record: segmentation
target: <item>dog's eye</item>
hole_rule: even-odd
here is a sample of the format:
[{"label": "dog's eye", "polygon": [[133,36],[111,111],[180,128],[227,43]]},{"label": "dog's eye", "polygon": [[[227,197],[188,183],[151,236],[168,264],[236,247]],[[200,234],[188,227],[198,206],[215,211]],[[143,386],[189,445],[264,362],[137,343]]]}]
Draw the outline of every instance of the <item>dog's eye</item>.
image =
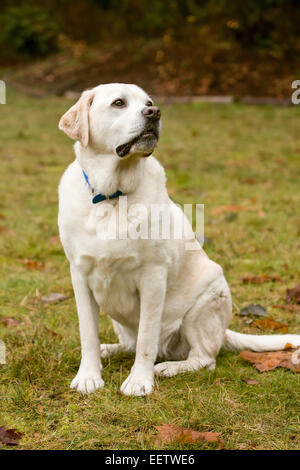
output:
[{"label": "dog's eye", "polygon": [[153,106],[153,102],[149,100],[146,104],[146,106]]},{"label": "dog's eye", "polygon": [[115,100],[111,105],[113,106],[120,107],[125,107],[126,105],[125,101],[121,99],[119,99]]}]

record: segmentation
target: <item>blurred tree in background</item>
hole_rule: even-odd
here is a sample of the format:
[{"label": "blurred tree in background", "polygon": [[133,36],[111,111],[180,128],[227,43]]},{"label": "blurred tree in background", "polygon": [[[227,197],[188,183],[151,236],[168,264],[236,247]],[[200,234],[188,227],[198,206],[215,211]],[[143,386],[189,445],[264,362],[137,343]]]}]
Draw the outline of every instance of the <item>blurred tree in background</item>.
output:
[{"label": "blurred tree in background", "polygon": [[274,48],[286,52],[294,48],[299,39],[300,4],[299,0],[180,0],[99,0],[23,0],[3,0],[0,17],[2,31],[0,41],[12,51],[31,55],[45,54],[53,52],[57,46],[56,39],[58,31],[74,39],[90,42],[97,41],[108,35],[116,40],[122,40],[126,35],[144,38],[155,38],[170,30],[176,39],[183,39],[188,32],[208,27],[218,32],[220,39],[236,41],[248,47],[261,48]]},{"label": "blurred tree in background", "polygon": [[[0,65],[15,65],[56,53],[63,53],[67,48],[72,49],[72,55],[84,57],[82,52],[97,46],[99,54],[114,53],[116,76],[120,68],[118,63],[124,61],[124,68],[134,67],[139,78],[139,65],[144,64],[144,69],[151,75],[150,64],[156,64],[156,76],[170,83],[167,92],[172,93],[179,89],[175,79],[175,72],[185,77],[179,82],[184,93],[204,93],[216,88],[221,92],[235,86],[235,80],[245,80],[256,64],[261,64],[261,71],[253,72],[254,93],[264,93],[258,74],[278,75],[291,77],[292,70],[300,71],[299,58],[300,46],[299,35],[300,13],[300,0],[151,0],[83,0],[2,0],[0,15]],[[222,79],[226,85],[221,85],[219,63],[228,66],[228,72]],[[280,95],[286,84],[281,83],[276,93]],[[121,74],[122,80],[128,77]],[[89,60],[87,53],[84,60]],[[239,70],[234,66],[239,63]],[[203,78],[197,79],[203,73]]]},{"label": "blurred tree in background", "polygon": [[3,43],[7,48],[19,53],[32,56],[38,56],[51,53],[57,49],[57,35],[59,31],[59,20],[48,11],[36,5],[21,4],[19,7],[14,6],[6,9],[1,16],[2,30],[1,39]]}]

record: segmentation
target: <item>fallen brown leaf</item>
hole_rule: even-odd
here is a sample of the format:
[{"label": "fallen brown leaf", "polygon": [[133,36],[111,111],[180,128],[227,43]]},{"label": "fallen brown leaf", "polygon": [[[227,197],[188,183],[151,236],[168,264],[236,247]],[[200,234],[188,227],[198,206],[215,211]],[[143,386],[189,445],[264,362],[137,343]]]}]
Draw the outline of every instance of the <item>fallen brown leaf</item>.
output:
[{"label": "fallen brown leaf", "polygon": [[40,403],[38,404],[37,405],[37,409],[40,414],[43,414],[44,410],[42,405]]},{"label": "fallen brown leaf", "polygon": [[158,435],[155,441],[155,445],[173,443],[175,442],[183,444],[204,442],[211,442],[218,443],[219,445],[218,449],[222,449],[224,447],[224,443],[221,437],[221,433],[215,432],[203,432],[195,431],[189,428],[183,428],[174,424],[163,423],[161,426],[155,426],[155,428],[158,432]]},{"label": "fallen brown leaf", "polygon": [[49,239],[52,244],[61,244],[60,238],[57,234],[57,236],[51,236],[50,239]]},{"label": "fallen brown leaf", "polygon": [[295,312],[300,312],[300,305],[294,304],[286,305],[277,304],[273,305],[273,308],[276,308],[288,311]]},{"label": "fallen brown leaf", "polygon": [[287,333],[288,329],[288,324],[284,324],[276,321],[273,318],[269,317],[268,318],[257,320],[252,323],[252,326],[256,327],[263,330],[269,329],[270,330],[276,330],[281,332],[282,333]]},{"label": "fallen brown leaf", "polygon": [[216,207],[211,210],[211,215],[216,216],[225,213],[234,213],[246,211],[256,212],[261,211],[261,209],[257,207],[251,206],[229,205],[225,205],[217,207]]},{"label": "fallen brown leaf", "polygon": [[9,236],[15,236],[16,234],[17,233],[13,230],[9,229],[8,228],[5,232],[6,235]]},{"label": "fallen brown leaf", "polygon": [[246,351],[241,351],[239,355],[241,358],[254,364],[257,369],[261,372],[264,372],[272,370],[278,367],[281,367],[291,369],[300,372],[300,360],[293,361],[293,355],[297,349],[286,349],[286,350],[271,352],[255,352],[244,350]]},{"label": "fallen brown leaf", "polygon": [[54,338],[62,339],[63,338],[62,335],[58,333],[53,330],[46,327],[45,328],[46,330],[50,335],[51,336]]},{"label": "fallen brown leaf", "polygon": [[247,275],[242,278],[243,283],[248,284],[246,283],[257,284],[261,284],[266,282],[270,282],[281,281],[281,279],[279,276],[275,275],[268,275],[262,274],[260,275]]},{"label": "fallen brown leaf", "polygon": [[0,429],[0,441],[1,443],[6,445],[13,446],[17,445],[19,441],[23,434],[15,429],[7,429],[3,426],[1,426]]},{"label": "fallen brown leaf", "polygon": [[171,197],[172,196],[176,193],[176,190],[173,188],[168,188],[168,193]]},{"label": "fallen brown leaf", "polygon": [[27,269],[35,269],[40,270],[44,269],[45,264],[36,260],[26,259],[28,258],[20,260],[19,261],[20,263],[25,265]]},{"label": "fallen brown leaf", "polygon": [[252,315],[257,316],[267,316],[268,313],[266,308],[263,306],[259,304],[250,304],[246,306],[239,312],[239,315],[244,316]]},{"label": "fallen brown leaf", "polygon": [[53,303],[65,300],[69,298],[69,296],[61,293],[51,293],[47,296],[43,296],[41,297],[41,301],[44,303]]},{"label": "fallen brown leaf", "polygon": [[19,321],[16,319],[12,317],[0,317],[0,323],[5,325],[6,326],[10,327],[11,326],[15,326],[19,324]]},{"label": "fallen brown leaf", "polygon": [[293,288],[291,289],[287,289],[286,294],[286,299],[287,303],[300,303],[300,283]]},{"label": "fallen brown leaf", "polygon": [[243,379],[243,382],[247,383],[249,385],[255,385],[259,384],[259,382],[255,380],[249,379]]},{"label": "fallen brown leaf", "polygon": [[244,167],[244,162],[230,159],[228,159],[225,164],[228,166],[239,167]]},{"label": "fallen brown leaf", "polygon": [[15,234],[15,232],[14,231],[3,226],[0,226],[0,233],[4,233],[2,234],[9,236],[14,236]]},{"label": "fallen brown leaf", "polygon": [[244,180],[244,183],[253,185],[256,184],[256,180],[253,178],[248,178]]}]

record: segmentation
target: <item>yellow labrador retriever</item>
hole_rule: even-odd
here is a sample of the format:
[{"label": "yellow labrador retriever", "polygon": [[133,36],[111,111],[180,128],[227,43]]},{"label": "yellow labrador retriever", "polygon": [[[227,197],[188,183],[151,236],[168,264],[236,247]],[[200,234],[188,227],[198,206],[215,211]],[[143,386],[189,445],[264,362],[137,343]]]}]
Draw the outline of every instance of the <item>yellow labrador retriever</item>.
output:
[{"label": "yellow labrador retriever", "polygon": [[[159,138],[161,114],[148,95],[136,85],[112,83],[98,86],[83,93],[80,99],[60,119],[59,128],[76,141],[75,148],[76,159],[65,171],[59,186],[59,231],[66,255],[69,260],[79,319],[82,356],[80,368],[70,386],[83,393],[89,393],[103,386],[100,355],[106,357],[121,351],[135,351],[135,360],[129,376],[121,386],[122,394],[140,396],[151,393],[154,383],[154,374],[169,376],[188,371],[196,371],[204,367],[213,370],[219,350],[223,346],[238,350],[244,348],[261,351],[282,349],[287,342],[300,346],[300,335],[256,336],[240,334],[227,329],[232,313],[230,292],[221,267],[209,259],[195,238],[189,223],[184,217],[185,236],[179,238],[138,235],[137,225],[151,230],[161,219],[152,208],[165,206],[172,227],[182,220],[183,212],[168,197],[164,169],[152,155]],[[98,336],[99,307],[112,318],[114,329],[120,341],[116,344],[100,344]],[[113,237],[107,227],[117,213],[117,236]],[[193,242],[193,249],[187,249],[187,241]],[[158,357],[168,361],[155,363]]]}]

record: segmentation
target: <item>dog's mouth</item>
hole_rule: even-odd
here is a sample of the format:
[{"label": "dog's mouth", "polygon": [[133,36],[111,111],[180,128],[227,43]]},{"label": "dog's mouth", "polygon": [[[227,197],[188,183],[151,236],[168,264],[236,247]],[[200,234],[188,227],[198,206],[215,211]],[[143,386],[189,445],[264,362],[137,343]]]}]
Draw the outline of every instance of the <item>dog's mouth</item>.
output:
[{"label": "dog's mouth", "polygon": [[136,153],[140,153],[144,156],[150,156],[158,141],[159,135],[157,129],[147,129],[127,143],[119,145],[116,149],[116,152],[119,157],[124,157],[129,154]]}]

